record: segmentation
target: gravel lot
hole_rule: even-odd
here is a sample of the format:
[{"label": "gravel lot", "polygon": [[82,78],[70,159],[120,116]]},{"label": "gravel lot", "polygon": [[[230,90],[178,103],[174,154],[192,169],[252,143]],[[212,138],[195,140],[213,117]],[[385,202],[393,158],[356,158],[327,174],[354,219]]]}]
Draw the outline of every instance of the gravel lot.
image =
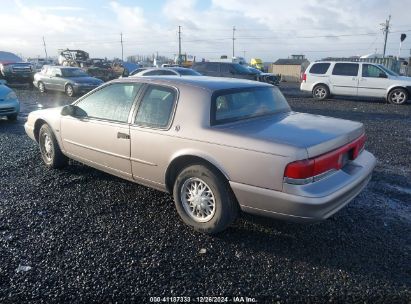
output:
[{"label": "gravel lot", "polygon": [[0,118],[0,302],[148,302],[150,298],[139,298],[139,296],[190,296],[193,302],[196,296],[241,296],[256,297],[261,302],[331,302],[410,303],[411,299],[411,224],[411,103],[404,106],[393,106],[377,100],[359,100],[343,98],[318,102],[300,93],[295,85],[282,84],[282,89],[294,110],[361,121],[365,124],[368,138],[367,147],[378,159],[378,164],[369,186],[345,208],[328,220],[314,225],[295,224],[244,215],[227,231],[215,237],[201,235],[186,227],[180,220],[169,195],[113,177],[75,162],[63,170],[48,170],[43,166],[37,146],[24,133],[23,125],[28,112],[38,108],[65,104],[73,100],[60,94],[41,94],[24,87],[14,88],[22,103],[22,112],[17,122],[12,123]]}]

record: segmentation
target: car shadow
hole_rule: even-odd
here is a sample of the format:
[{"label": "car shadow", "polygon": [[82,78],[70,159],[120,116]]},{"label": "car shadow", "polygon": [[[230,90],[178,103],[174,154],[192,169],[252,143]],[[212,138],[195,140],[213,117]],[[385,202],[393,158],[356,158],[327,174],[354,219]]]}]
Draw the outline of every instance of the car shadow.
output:
[{"label": "car shadow", "polygon": [[[407,276],[407,269],[403,267],[410,264],[406,256],[403,252],[397,241],[398,236],[393,236],[391,231],[410,231],[409,222],[396,219],[388,224],[397,226],[394,230],[384,225],[379,217],[364,210],[357,199],[339,213],[324,221],[316,224],[303,224],[291,223],[255,216],[244,214],[237,224],[225,232],[221,233],[217,237],[224,242],[245,248],[252,252],[257,252],[277,256],[304,263],[311,267],[325,267],[363,275],[364,264],[368,271],[367,275],[377,280],[384,279],[396,284],[404,284],[403,278]],[[387,271],[387,269],[397,269],[400,271]],[[392,249],[387,253],[387,247]],[[375,225],[376,221],[382,225]],[[385,258],[390,254],[391,258]]]}]

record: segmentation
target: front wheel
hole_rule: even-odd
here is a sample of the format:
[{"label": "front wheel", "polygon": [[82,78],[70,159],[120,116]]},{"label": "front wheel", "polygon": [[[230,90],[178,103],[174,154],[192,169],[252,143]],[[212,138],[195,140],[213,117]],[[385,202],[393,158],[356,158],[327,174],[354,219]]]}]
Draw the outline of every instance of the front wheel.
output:
[{"label": "front wheel", "polygon": [[185,223],[200,232],[208,234],[214,234],[220,232],[225,229],[235,220],[238,215],[239,209],[237,201],[231,191],[227,182],[221,174],[202,165],[192,165],[182,170],[175,181],[173,192],[176,208],[180,216]]},{"label": "front wheel", "polygon": [[68,160],[66,156],[62,153],[60,149],[57,141],[51,129],[48,124],[43,124],[39,132],[39,145],[42,158],[45,164],[49,168],[59,168],[63,167],[67,164]]},{"label": "front wheel", "polygon": [[405,104],[408,99],[408,93],[405,89],[397,88],[395,89],[394,89],[389,93],[388,98],[387,97],[389,103],[399,105]]},{"label": "front wheel", "polygon": [[44,93],[46,90],[44,83],[40,82],[38,82],[38,88],[41,93]]},{"label": "front wheel", "polygon": [[328,87],[324,85],[318,85],[316,86],[315,86],[312,92],[314,99],[319,100],[323,100],[327,99],[330,95],[330,93]]},{"label": "front wheel", "polygon": [[74,96],[74,90],[72,85],[68,84],[67,84],[65,88],[65,92],[67,96],[72,97]]}]

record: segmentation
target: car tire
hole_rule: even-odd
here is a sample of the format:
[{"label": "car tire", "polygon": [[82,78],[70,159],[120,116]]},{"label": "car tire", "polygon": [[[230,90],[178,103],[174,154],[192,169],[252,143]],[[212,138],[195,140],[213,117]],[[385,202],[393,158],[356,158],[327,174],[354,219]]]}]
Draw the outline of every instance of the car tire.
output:
[{"label": "car tire", "polygon": [[324,100],[330,97],[330,93],[328,87],[325,85],[319,85],[315,86],[312,92],[313,98],[317,100]]},{"label": "car tire", "polygon": [[68,164],[68,159],[62,152],[52,130],[48,124],[43,124],[40,129],[38,139],[40,150],[43,161],[48,168],[61,168]]},{"label": "car tire", "polygon": [[387,99],[389,103],[397,105],[401,105],[406,103],[408,99],[408,93],[405,89],[399,88],[395,88],[389,92],[388,97]]},{"label": "car tire", "polygon": [[10,114],[12,115],[7,115],[8,120],[12,121],[16,121],[18,116],[18,114]]},{"label": "car tire", "polygon": [[193,165],[185,168],[179,173],[174,183],[173,194],[177,211],[184,222],[197,231],[207,234],[215,234],[224,230],[237,218],[239,211],[239,206],[231,190],[227,181],[221,173],[202,165]]},{"label": "car tire", "polygon": [[75,95],[73,86],[71,84],[67,84],[65,87],[65,92],[67,96],[72,97]]},{"label": "car tire", "polygon": [[37,85],[40,92],[42,93],[46,92],[46,89],[44,83],[43,84],[40,80]]}]

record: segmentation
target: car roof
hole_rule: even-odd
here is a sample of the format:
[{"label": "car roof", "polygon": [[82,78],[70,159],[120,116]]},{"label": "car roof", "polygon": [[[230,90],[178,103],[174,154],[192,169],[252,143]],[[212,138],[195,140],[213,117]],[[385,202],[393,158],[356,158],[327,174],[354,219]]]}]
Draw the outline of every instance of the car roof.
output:
[{"label": "car roof", "polygon": [[228,89],[244,88],[263,87],[274,87],[269,84],[250,80],[246,80],[233,78],[216,77],[200,76],[188,76],[184,77],[168,76],[147,76],[145,77],[132,77],[113,80],[113,82],[142,82],[158,84],[166,84],[174,86],[186,86],[195,87],[212,91]]}]

